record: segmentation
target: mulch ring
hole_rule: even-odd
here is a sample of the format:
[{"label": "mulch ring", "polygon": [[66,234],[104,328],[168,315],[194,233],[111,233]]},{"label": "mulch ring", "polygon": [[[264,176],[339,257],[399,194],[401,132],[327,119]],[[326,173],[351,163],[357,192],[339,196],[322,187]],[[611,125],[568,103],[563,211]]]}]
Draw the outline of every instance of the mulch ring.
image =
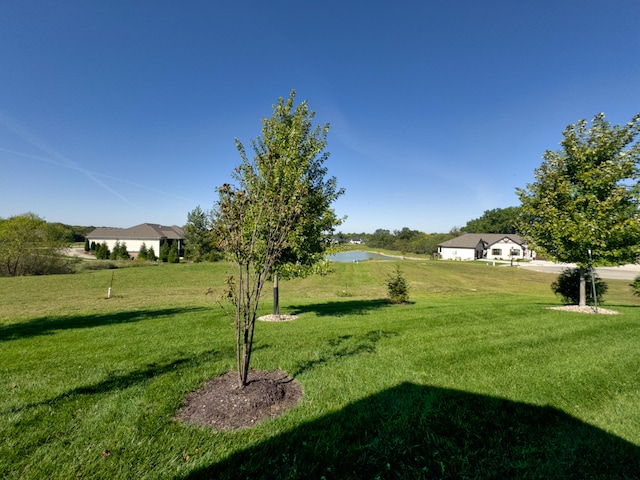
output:
[{"label": "mulch ring", "polygon": [[223,374],[208,381],[203,388],[188,394],[183,405],[174,418],[184,423],[210,427],[216,431],[253,427],[264,419],[277,417],[298,404],[303,394],[302,386],[281,370],[274,371],[251,371],[247,385],[243,389],[238,386],[238,374],[234,371]]},{"label": "mulch ring", "polygon": [[566,306],[552,307],[548,307],[549,309],[581,313],[592,314],[597,314],[614,315],[620,313],[613,310],[606,309],[599,307],[596,310],[596,307],[592,306],[564,305]]},{"label": "mulch ring", "polygon": [[256,318],[260,321],[271,322],[283,322],[296,320],[298,317],[298,315],[290,315],[280,314],[274,315],[276,314],[270,314],[272,315],[267,315]]}]

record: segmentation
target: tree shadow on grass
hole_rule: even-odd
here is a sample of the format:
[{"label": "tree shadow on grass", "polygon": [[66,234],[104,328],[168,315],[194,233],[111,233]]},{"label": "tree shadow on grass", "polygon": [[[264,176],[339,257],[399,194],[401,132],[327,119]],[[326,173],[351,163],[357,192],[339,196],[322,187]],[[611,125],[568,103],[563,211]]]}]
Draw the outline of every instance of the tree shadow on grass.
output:
[{"label": "tree shadow on grass", "polygon": [[304,372],[313,368],[329,363],[333,360],[342,359],[362,354],[375,353],[378,342],[384,339],[400,335],[397,332],[377,330],[373,330],[361,335],[343,335],[336,338],[329,339],[324,347],[320,351],[315,359],[298,362],[291,374],[294,377],[298,376]]},{"label": "tree shadow on grass", "polygon": [[157,362],[149,363],[146,367],[121,374],[113,373],[108,374],[106,378],[93,384],[79,386],[48,399],[28,404],[24,404],[1,412],[3,414],[21,411],[43,405],[54,407],[64,402],[70,401],[79,396],[99,395],[129,388],[155,377],[165,374],[193,368],[205,363],[225,358],[232,358],[235,354],[235,349],[231,347],[223,350],[209,350],[196,355],[180,358],[165,362]]},{"label": "tree shadow on grass", "polygon": [[185,480],[208,479],[304,479],[308,478],[343,479],[500,478],[582,479],[587,478],[618,479],[638,478],[640,470],[640,447],[579,420],[553,407],[542,407],[449,389],[405,383],[351,404],[339,411],[300,425],[296,428],[243,451],[237,452],[219,463],[204,466],[178,478]]},{"label": "tree shadow on grass", "polygon": [[388,299],[376,299],[374,300],[353,300],[343,301],[325,302],[316,304],[302,305],[296,305],[290,306],[286,309],[292,314],[299,315],[312,312],[319,316],[332,316],[355,315],[364,315],[371,311],[376,310],[390,306]]},{"label": "tree shadow on grass", "polygon": [[44,317],[24,322],[0,326],[0,342],[53,334],[57,331],[73,329],[91,328],[99,326],[122,324],[181,314],[207,311],[205,307],[195,307],[187,308],[182,307],[178,308],[149,309],[120,312],[111,312],[102,314]]}]

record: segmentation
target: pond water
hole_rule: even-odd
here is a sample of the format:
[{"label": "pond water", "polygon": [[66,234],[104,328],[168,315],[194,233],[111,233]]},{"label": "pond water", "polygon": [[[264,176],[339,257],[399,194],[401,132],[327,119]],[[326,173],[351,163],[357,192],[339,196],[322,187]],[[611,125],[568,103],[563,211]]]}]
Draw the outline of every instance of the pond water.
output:
[{"label": "pond water", "polygon": [[393,257],[375,253],[362,251],[346,251],[344,252],[340,252],[336,254],[326,256],[328,259],[335,262],[346,262],[344,263],[364,261],[374,259],[381,260],[398,260]]}]

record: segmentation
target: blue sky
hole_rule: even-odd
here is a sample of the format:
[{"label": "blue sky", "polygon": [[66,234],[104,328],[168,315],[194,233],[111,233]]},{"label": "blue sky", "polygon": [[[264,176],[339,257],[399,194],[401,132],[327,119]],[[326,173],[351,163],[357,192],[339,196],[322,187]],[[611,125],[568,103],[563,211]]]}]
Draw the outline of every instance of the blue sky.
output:
[{"label": "blue sky", "polygon": [[233,2],[185,1],[5,0],[0,7],[0,218],[31,211],[50,221],[79,225],[129,227],[143,222],[184,225],[187,213],[199,205],[208,211],[216,202],[216,187],[226,182],[240,160],[234,144],[236,136],[248,147],[279,97],[287,97],[291,89],[315,111],[317,123],[330,123],[327,168],[347,192],[335,205],[336,214],[349,216],[340,230],[353,233],[409,228],[429,232],[445,232],[481,215],[485,210],[518,205],[515,189],[531,182],[545,150],[557,150],[565,126],[603,111],[612,124],[627,123],[640,109],[640,3],[636,0],[544,0],[532,2],[462,0],[455,2],[326,0],[322,2],[248,0]]}]

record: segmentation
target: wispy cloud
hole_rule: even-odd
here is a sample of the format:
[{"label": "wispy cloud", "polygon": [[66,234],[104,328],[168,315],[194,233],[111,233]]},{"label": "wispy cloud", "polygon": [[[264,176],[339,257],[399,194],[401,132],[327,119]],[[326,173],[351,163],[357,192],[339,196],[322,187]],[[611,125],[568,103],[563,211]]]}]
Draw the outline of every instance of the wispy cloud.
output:
[{"label": "wispy cloud", "polygon": [[0,151],[27,158],[51,164],[60,167],[75,171],[85,176],[105,190],[123,201],[135,207],[139,207],[120,193],[105,183],[100,178],[130,185],[164,195],[187,201],[192,200],[174,194],[131,181],[92,171],[85,169],[75,162],[58,152],[40,138],[21,125],[13,119],[0,111],[0,123],[15,134],[22,138],[49,156],[44,157],[0,147]]}]

